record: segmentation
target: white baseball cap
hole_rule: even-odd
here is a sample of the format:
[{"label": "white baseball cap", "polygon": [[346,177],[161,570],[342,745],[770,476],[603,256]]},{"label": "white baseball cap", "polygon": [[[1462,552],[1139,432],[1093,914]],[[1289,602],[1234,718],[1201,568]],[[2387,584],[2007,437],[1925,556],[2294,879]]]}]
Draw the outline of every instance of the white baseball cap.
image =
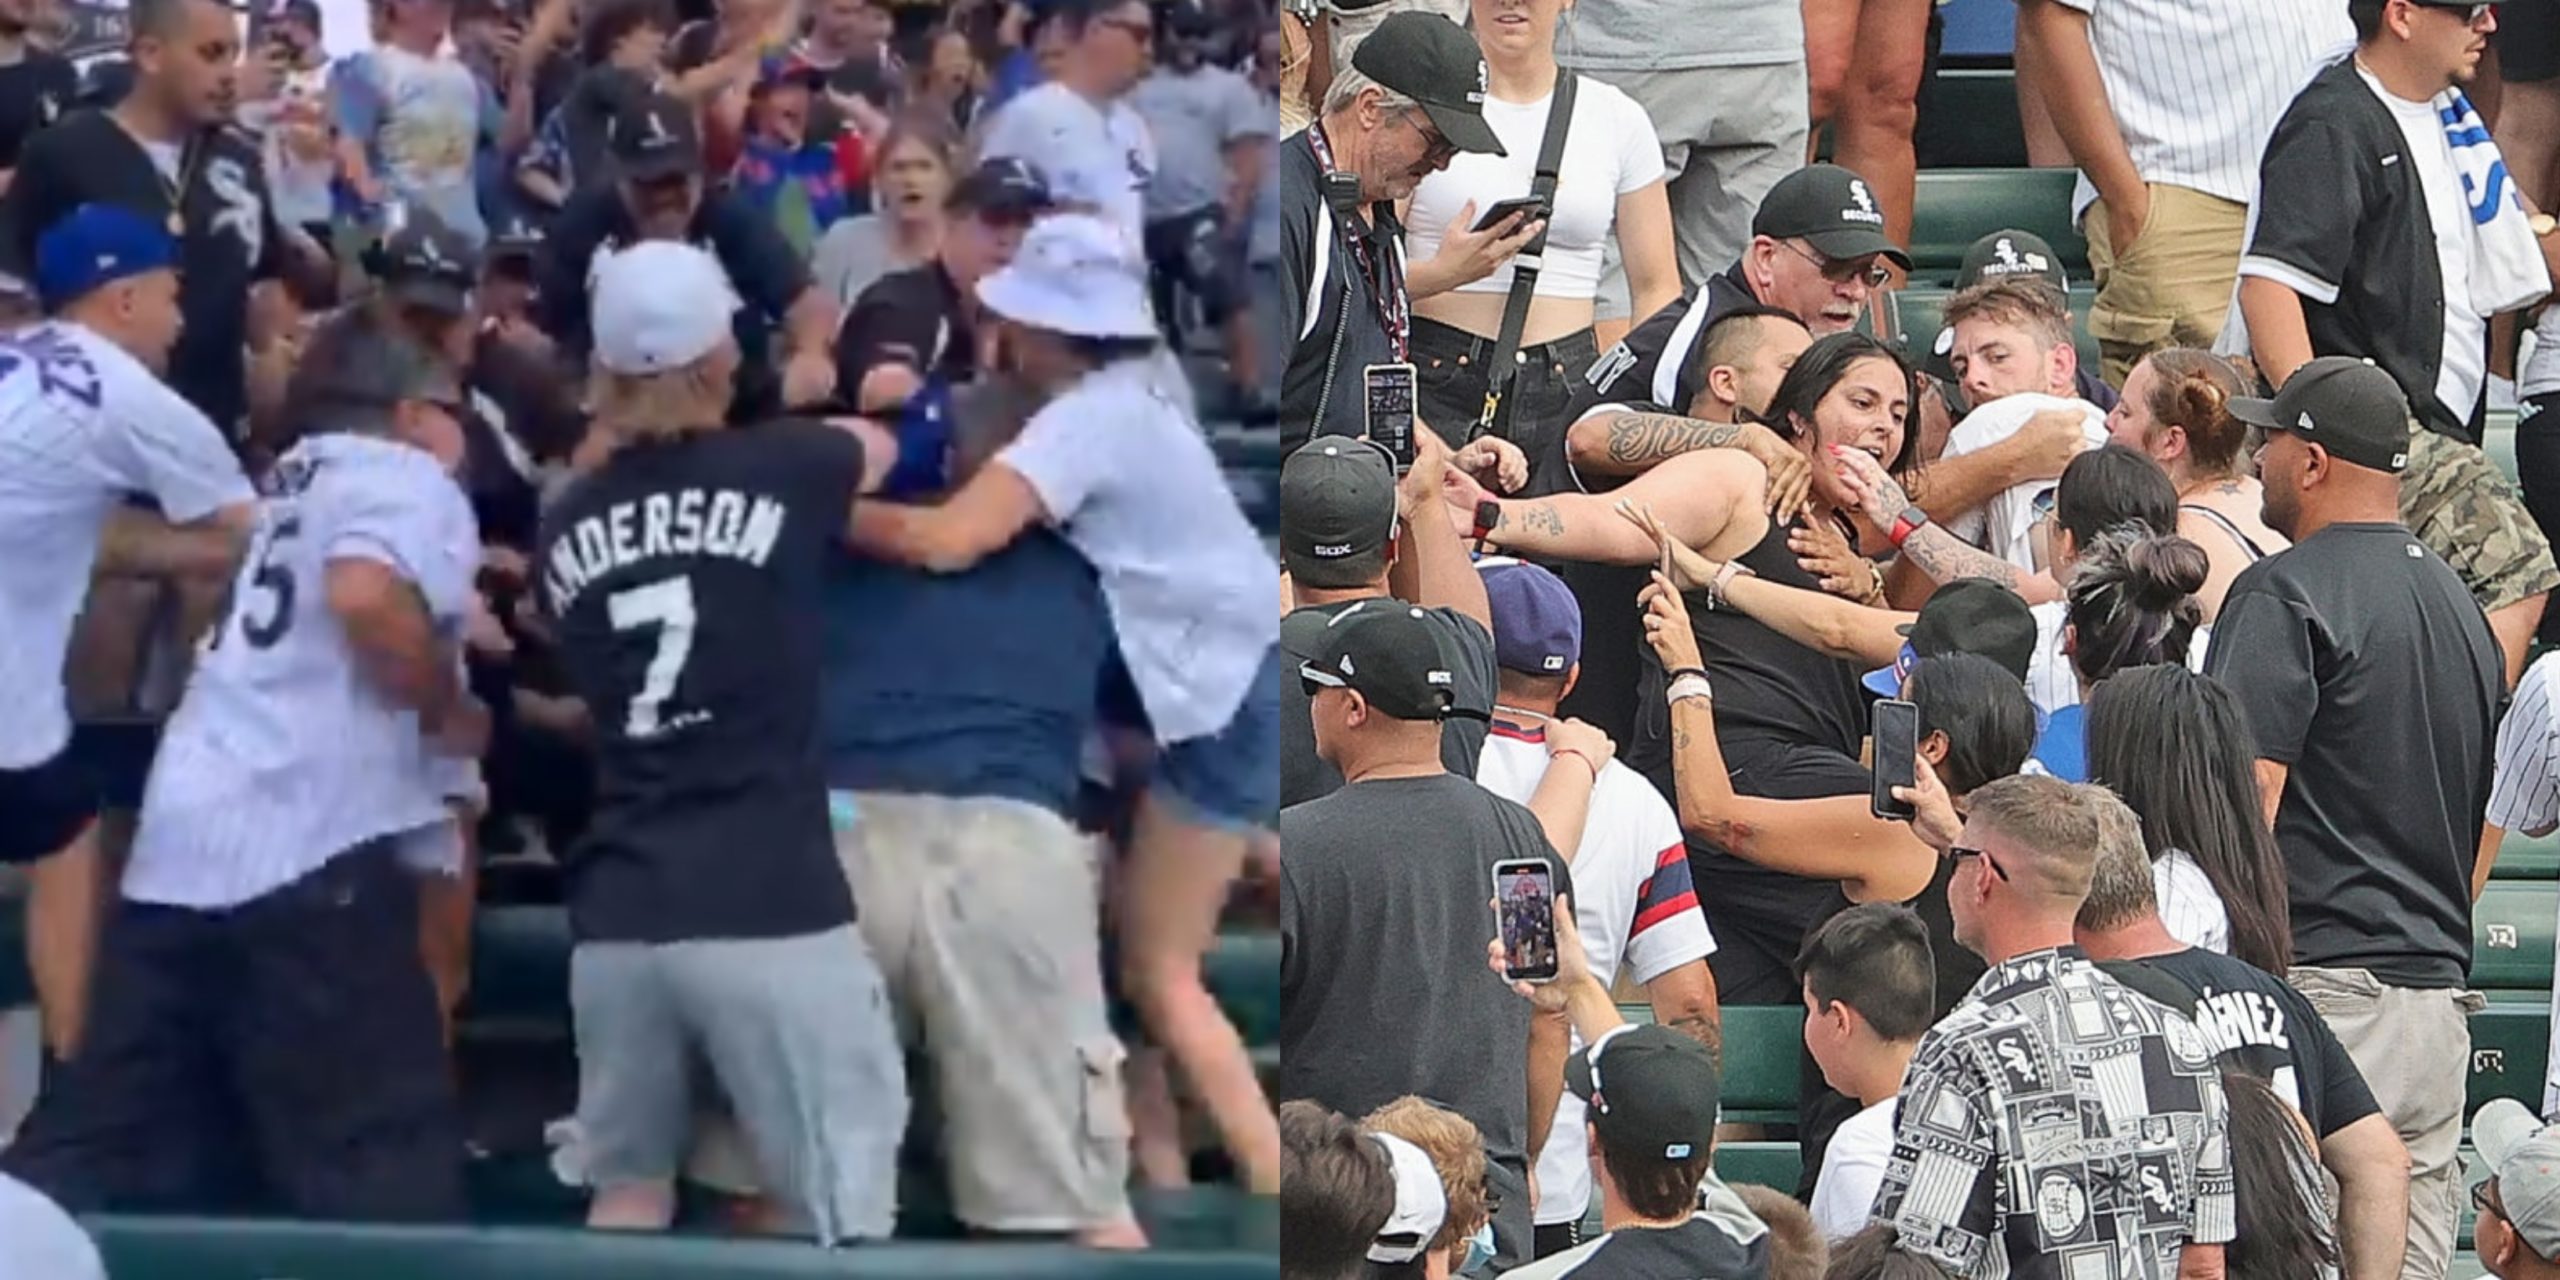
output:
[{"label": "white baseball cap", "polygon": [[1366,1253],[1372,1262],[1390,1265],[1406,1263],[1421,1255],[1442,1227],[1446,1212],[1445,1190],[1427,1154],[1410,1141],[1393,1135],[1372,1133],[1368,1136],[1386,1150],[1395,1186],[1395,1206]]},{"label": "white baseball cap", "polygon": [[630,375],[656,374],[689,366],[714,350],[731,333],[732,317],[742,304],[718,259],[702,249],[681,242],[651,240],[599,258],[590,287],[590,324],[595,361],[609,372]]},{"label": "white baseball cap", "polygon": [[1056,333],[1095,338],[1148,338],[1159,334],[1149,294],[1146,264],[1127,233],[1116,225],[1089,214],[1071,213],[1047,216],[1032,224],[1011,264],[976,285],[978,299],[994,313],[1015,322]]}]

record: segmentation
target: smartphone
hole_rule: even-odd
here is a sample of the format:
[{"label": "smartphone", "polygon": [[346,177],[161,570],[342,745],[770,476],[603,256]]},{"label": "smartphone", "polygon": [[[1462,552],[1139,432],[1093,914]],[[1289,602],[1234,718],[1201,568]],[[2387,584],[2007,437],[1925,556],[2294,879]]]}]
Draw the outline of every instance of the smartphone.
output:
[{"label": "smartphone", "polygon": [[1917,786],[1917,749],[1919,718],[1916,704],[1898,699],[1883,699],[1872,704],[1871,721],[1872,748],[1871,809],[1876,817],[1890,819],[1909,819],[1916,811],[1913,805],[1894,798],[1893,789]]},{"label": "smartphone", "polygon": [[1417,397],[1415,367],[1408,363],[1369,365],[1364,371],[1366,437],[1390,454],[1397,475],[1407,473],[1415,457],[1414,428]]},{"label": "smartphone", "polygon": [[1508,220],[1515,214],[1528,213],[1531,221],[1543,214],[1544,203],[1534,196],[1525,196],[1498,201],[1484,212],[1472,229],[1476,233],[1486,232]]},{"label": "smartphone", "polygon": [[1493,870],[1501,939],[1508,961],[1506,976],[1515,981],[1548,982],[1559,973],[1555,916],[1556,897],[1552,864],[1544,857],[1498,861]]}]

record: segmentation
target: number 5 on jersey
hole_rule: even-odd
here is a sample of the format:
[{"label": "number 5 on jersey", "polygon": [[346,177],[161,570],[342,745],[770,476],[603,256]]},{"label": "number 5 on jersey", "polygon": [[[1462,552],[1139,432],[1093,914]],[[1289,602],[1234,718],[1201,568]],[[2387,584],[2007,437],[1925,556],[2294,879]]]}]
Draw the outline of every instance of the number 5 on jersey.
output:
[{"label": "number 5 on jersey", "polygon": [[234,580],[235,598],[222,626],[215,628],[206,641],[207,649],[218,648],[235,619],[242,635],[253,650],[268,650],[280,642],[291,630],[297,598],[297,581],[291,565],[281,561],[280,553],[301,531],[299,516],[288,514],[273,524],[245,569],[246,581]]},{"label": "number 5 on jersey", "polygon": [[692,647],[697,617],[689,577],[680,576],[615,592],[608,600],[610,622],[617,634],[654,626],[657,630],[652,655],[644,673],[641,688],[627,707],[626,734],[635,740],[657,737],[673,728],[663,720],[663,709],[682,677]]}]

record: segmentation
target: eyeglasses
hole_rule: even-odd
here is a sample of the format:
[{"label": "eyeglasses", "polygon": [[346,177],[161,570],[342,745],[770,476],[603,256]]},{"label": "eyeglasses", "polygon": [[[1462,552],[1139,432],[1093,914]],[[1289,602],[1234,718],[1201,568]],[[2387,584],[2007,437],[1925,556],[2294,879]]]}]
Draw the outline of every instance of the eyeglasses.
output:
[{"label": "eyeglasses", "polygon": [[2492,1193],[2497,1179],[2493,1176],[2474,1187],[2471,1196],[2473,1206],[2479,1213],[2492,1215],[2505,1220],[2503,1209]]},{"label": "eyeglasses", "polygon": [[1154,39],[1154,28],[1152,22],[1144,19],[1126,18],[1107,18],[1099,20],[1099,24],[1122,31],[1141,44],[1152,44]]},{"label": "eyeglasses", "polygon": [[1980,858],[2002,882],[2007,882],[2011,879],[2004,867],[1982,849],[1958,846],[1948,848],[1947,861],[1958,863],[1968,858]]},{"label": "eyeglasses", "polygon": [[1890,270],[1880,261],[1869,262],[1862,271],[1856,259],[1832,259],[1817,252],[1801,247],[1791,240],[1781,240],[1781,244],[1818,267],[1824,279],[1835,284],[1862,283],[1871,289],[1881,289],[1891,280]]},{"label": "eyeglasses", "polygon": [[2491,14],[2494,6],[2490,3],[2444,3],[2439,0],[2412,0],[2417,7],[2431,9],[2462,18],[2467,26],[2476,26]]},{"label": "eyeglasses", "polygon": [[1430,123],[1428,117],[1417,108],[1403,113],[1402,121],[1427,143],[1423,161],[1431,165],[1436,166],[1455,158],[1458,147]]}]

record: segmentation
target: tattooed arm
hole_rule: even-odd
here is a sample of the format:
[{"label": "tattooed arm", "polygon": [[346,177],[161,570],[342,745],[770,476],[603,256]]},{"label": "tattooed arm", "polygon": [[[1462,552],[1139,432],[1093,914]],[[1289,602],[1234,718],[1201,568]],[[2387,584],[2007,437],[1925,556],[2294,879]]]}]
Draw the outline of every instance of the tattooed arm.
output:
[{"label": "tattooed arm", "polygon": [[2008,438],[1975,452],[1931,462],[1911,475],[1909,501],[1918,503],[1935,520],[1946,520],[1979,507],[2012,485],[2055,478],[2086,445],[2084,414],[2069,410],[2049,410],[2037,413]]},{"label": "tattooed arm", "polygon": [[1593,412],[1569,426],[1565,443],[1568,462],[1579,475],[1637,477],[1660,464],[1692,451],[1736,448],[1758,460],[1768,472],[1768,509],[1790,515],[1801,505],[1810,481],[1810,468],[1801,450],[1766,427],[1752,423],[1719,423],[1665,413],[1623,410]]},{"label": "tattooed arm", "polygon": [[[1766,473],[1754,460],[1732,450],[1708,450],[1676,457],[1608,495],[1563,494],[1541,499],[1497,501],[1498,516],[1488,541],[1508,553],[1532,557],[1631,565],[1651,563],[1657,554],[1651,538],[1615,512],[1621,500],[1651,507],[1672,536],[1688,547],[1704,548],[1718,540],[1736,518],[1758,513]],[[1451,504],[1470,514],[1484,492],[1470,480],[1452,475],[1447,492]]]},{"label": "tattooed arm", "polygon": [[[1940,585],[1962,579],[1982,578],[2006,586],[2032,606],[2062,599],[2061,589],[2050,575],[2026,570],[1963,542],[1934,521],[1910,533],[1900,549],[1900,557]],[[1838,450],[1844,486],[1860,499],[1861,514],[1878,530],[1887,530],[1912,502],[1900,484],[1869,456],[1856,450]]]}]

